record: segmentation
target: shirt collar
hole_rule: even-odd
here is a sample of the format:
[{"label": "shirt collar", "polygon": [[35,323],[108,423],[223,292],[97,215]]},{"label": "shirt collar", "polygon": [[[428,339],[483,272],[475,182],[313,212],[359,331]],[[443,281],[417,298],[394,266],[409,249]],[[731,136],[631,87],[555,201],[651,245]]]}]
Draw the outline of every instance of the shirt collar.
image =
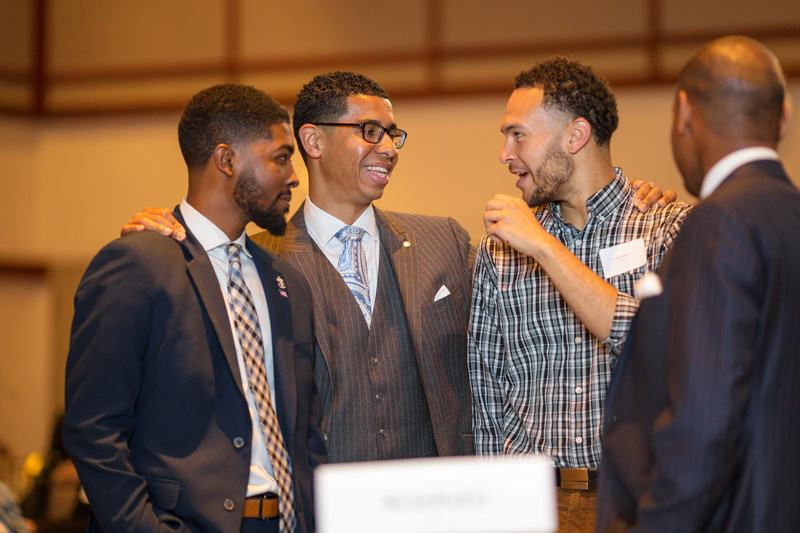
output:
[{"label": "shirt collar", "polygon": [[234,242],[240,244],[247,255],[252,256],[246,247],[246,233],[244,232],[236,239],[231,241],[221,229],[188,203],[184,197],[180,207],[181,213],[186,223],[187,227],[203,247],[207,253],[230,242]]},{"label": "shirt collar", "polygon": [[749,147],[734,151],[725,156],[714,164],[709,170],[705,176],[702,183],[699,197],[703,200],[714,192],[729,175],[742,166],[748,163],[759,160],[779,160],[779,154],[773,149],[765,147]]},{"label": "shirt collar", "polygon": [[[604,187],[588,198],[586,202],[587,212],[590,220],[594,217],[602,215],[606,217],[610,215],[623,204],[631,193],[632,188],[627,177],[621,168],[615,167],[614,169],[615,175],[614,179]],[[559,224],[565,224],[560,209],[560,204],[556,202],[550,202],[550,209]]]},{"label": "shirt collar", "polygon": [[[317,206],[307,197],[304,206],[304,216],[308,233],[320,246],[324,247],[331,239],[335,238],[336,233],[347,224]],[[375,216],[372,203],[367,208],[352,225],[357,226],[365,230],[365,232],[375,240],[379,241]]]}]

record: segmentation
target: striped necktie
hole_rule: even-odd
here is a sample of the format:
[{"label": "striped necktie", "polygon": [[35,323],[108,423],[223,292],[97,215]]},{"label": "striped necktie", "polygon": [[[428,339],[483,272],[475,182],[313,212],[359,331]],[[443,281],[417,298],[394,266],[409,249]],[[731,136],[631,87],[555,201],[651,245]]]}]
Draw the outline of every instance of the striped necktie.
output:
[{"label": "striped necktie", "polygon": [[242,349],[249,385],[255,399],[262,430],[278,487],[280,519],[279,525],[281,533],[294,533],[296,524],[291,461],[285,448],[277,417],[272,403],[265,365],[261,329],[251,293],[245,284],[241,269],[240,254],[242,250],[240,244],[230,243],[226,247],[229,264],[228,279],[228,287],[230,295],[230,306],[234,316],[234,321]]}]

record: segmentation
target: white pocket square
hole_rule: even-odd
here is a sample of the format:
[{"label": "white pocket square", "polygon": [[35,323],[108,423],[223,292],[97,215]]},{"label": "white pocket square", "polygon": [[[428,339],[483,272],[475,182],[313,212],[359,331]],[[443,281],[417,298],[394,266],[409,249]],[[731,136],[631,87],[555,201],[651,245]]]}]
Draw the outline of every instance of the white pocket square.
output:
[{"label": "white pocket square", "polygon": [[447,297],[450,293],[449,289],[444,285],[442,285],[439,289],[435,296],[434,301],[434,302],[438,301],[443,298]]}]

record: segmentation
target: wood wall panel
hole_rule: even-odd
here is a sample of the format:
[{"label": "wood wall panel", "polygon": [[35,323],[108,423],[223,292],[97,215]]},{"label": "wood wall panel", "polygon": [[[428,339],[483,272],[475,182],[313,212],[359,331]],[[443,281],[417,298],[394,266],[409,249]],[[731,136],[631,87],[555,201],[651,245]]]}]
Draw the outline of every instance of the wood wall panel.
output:
[{"label": "wood wall panel", "polygon": [[361,0],[270,2],[262,0],[81,0],[34,0],[0,4],[0,56],[14,57],[0,62],[0,112],[37,115],[71,115],[180,109],[195,91],[216,82],[249,82],[264,88],[288,106],[298,91],[315,73],[351,68],[376,78],[393,97],[469,95],[505,92],[510,85],[509,79],[537,58],[553,54],[568,55],[592,64],[616,86],[673,83],[680,66],[701,44],[729,32],[744,33],[773,44],[789,76],[800,76],[800,3],[796,0],[712,0],[701,2],[686,0],[573,0],[561,3],[524,0],[407,0],[402,3],[366,3]]},{"label": "wood wall panel", "polygon": [[640,0],[616,0],[599,2],[595,0],[571,0],[567,2],[553,2],[522,0],[502,0],[498,2],[489,2],[482,0],[444,0],[443,33],[443,43],[448,47],[467,47],[501,45],[512,46],[529,46],[533,44],[546,44],[552,40],[560,41],[572,39],[579,42],[596,39],[616,39],[620,37],[646,39],[648,26],[648,2]]},{"label": "wood wall panel", "polygon": [[75,1],[49,0],[47,4],[48,74],[53,75],[74,72],[117,72],[133,68],[167,66],[196,63],[221,62],[223,58],[226,5],[225,0],[87,0]]},{"label": "wood wall panel", "polygon": [[12,75],[27,72],[32,67],[33,51],[33,41],[32,37],[33,29],[33,15],[35,2],[27,1],[0,1],[0,70]]},{"label": "wood wall panel", "polygon": [[422,51],[425,45],[425,9],[427,0],[402,0],[401,4],[390,2],[366,2],[362,0],[295,0],[291,2],[266,2],[262,0],[236,0],[241,2],[241,52],[244,63],[273,58],[300,59],[317,56],[374,54]]},{"label": "wood wall panel", "polygon": [[665,35],[678,35],[695,32],[715,32],[724,33],[758,31],[770,31],[779,28],[792,27],[796,29],[800,26],[800,3],[796,0],[742,1],[720,0],[660,0],[661,10],[662,29]]}]

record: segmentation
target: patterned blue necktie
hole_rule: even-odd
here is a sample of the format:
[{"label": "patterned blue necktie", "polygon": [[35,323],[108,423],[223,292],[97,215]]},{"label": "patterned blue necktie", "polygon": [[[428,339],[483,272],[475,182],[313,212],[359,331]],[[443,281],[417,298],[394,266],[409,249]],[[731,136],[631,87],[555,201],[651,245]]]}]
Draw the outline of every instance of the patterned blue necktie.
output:
[{"label": "patterned blue necktie", "polygon": [[343,243],[344,248],[338,262],[337,269],[348,286],[356,300],[369,327],[371,323],[371,315],[372,311],[366,257],[361,243],[366,230],[356,226],[345,226],[334,236]]},{"label": "patterned blue necktie", "polygon": [[292,470],[291,459],[286,451],[278,420],[272,404],[270,390],[264,360],[264,352],[260,325],[251,294],[244,281],[241,269],[240,254],[242,250],[240,244],[230,243],[226,247],[229,264],[228,279],[228,286],[230,297],[230,306],[234,316],[234,321],[242,350],[250,388],[254,396],[262,430],[278,487],[280,519],[279,526],[281,533],[291,533],[295,531],[296,521],[292,483]]}]

